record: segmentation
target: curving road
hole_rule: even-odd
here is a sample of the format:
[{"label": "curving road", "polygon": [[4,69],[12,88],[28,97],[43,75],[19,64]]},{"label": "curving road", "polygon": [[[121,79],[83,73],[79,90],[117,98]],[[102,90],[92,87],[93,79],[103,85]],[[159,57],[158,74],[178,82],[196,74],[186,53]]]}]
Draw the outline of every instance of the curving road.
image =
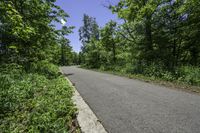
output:
[{"label": "curving road", "polygon": [[75,85],[78,91],[102,123],[106,130],[110,133],[200,133],[200,95],[191,94],[184,92],[175,90],[160,86],[154,85],[137,80],[130,79],[122,77],[92,71],[88,70],[82,69],[72,66],[73,67],[62,67],[62,70],[65,74]]}]

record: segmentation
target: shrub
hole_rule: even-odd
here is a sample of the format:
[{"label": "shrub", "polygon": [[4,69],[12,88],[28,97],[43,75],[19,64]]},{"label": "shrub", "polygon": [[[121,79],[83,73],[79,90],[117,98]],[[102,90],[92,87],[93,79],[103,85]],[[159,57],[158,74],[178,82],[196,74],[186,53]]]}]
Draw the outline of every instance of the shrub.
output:
[{"label": "shrub", "polygon": [[[71,124],[72,119],[74,119],[76,110],[73,103],[72,104],[71,98],[73,93],[72,89],[66,81],[63,76],[52,76],[56,78],[49,79],[44,75],[40,74],[40,72],[36,73],[26,73],[19,65],[7,65],[7,67],[0,67],[0,108],[0,131],[5,133],[16,132],[65,132],[69,131]],[[41,68],[41,72],[49,75],[49,71],[43,71]]]},{"label": "shrub", "polygon": [[177,69],[178,78],[178,81],[185,82],[192,85],[199,85],[200,87],[200,69],[199,67],[187,66],[183,66]]},{"label": "shrub", "polygon": [[163,71],[163,73],[161,73],[161,78],[167,81],[171,81],[176,80],[175,77],[171,72],[167,71]]},{"label": "shrub", "polygon": [[122,70],[122,72],[130,74],[132,74],[136,71],[133,70],[135,70],[134,65],[130,64],[132,63],[127,63],[129,64],[126,64],[125,69]]},{"label": "shrub", "polygon": [[42,75],[44,75],[49,78],[51,79],[56,77],[60,75],[58,66],[54,65],[55,64],[52,64],[45,60],[41,61],[39,61],[35,63],[32,63],[30,69],[31,72],[36,72]]},{"label": "shrub", "polygon": [[126,65],[122,66],[111,65],[109,66],[103,66],[100,68],[101,70],[119,72],[123,74],[140,74],[151,78],[152,79],[160,79],[164,80],[169,81],[183,82],[191,85],[195,85],[200,86],[200,69],[199,67],[189,66],[184,66],[176,68],[174,72],[167,70],[164,66],[157,64],[153,63],[150,65],[140,64],[142,65],[127,63]]}]

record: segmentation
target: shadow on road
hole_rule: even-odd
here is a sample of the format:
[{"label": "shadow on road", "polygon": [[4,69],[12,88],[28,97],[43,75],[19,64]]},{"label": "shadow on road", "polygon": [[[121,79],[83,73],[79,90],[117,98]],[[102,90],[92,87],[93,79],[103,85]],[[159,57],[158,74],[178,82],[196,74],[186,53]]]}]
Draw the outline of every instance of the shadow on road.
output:
[{"label": "shadow on road", "polygon": [[64,77],[65,76],[69,77],[68,76],[74,75],[74,73],[66,73],[68,74],[64,73]]}]

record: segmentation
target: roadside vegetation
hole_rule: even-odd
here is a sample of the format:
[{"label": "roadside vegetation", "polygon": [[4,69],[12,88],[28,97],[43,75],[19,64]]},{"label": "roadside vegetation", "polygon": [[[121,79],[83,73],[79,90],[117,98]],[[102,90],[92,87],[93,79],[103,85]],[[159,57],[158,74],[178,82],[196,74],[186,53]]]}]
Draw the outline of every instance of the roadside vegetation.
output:
[{"label": "roadside vegetation", "polygon": [[4,0],[0,2],[0,132],[5,133],[34,132],[32,133],[47,132],[79,132],[76,122],[76,109],[71,99],[73,94],[73,89],[67,82],[60,72],[58,65],[69,65],[75,63],[77,55],[73,52],[68,39],[64,36],[68,35],[73,27],[67,27],[63,25],[61,30],[56,30],[54,23],[60,23],[60,20],[66,21],[67,15],[60,7],[55,5],[53,0]]},{"label": "roadside vegetation", "polygon": [[200,11],[200,2],[196,0],[184,1],[186,0],[160,0],[156,1],[152,0],[143,0],[139,1],[133,0],[122,0],[116,5],[111,5],[107,6],[113,13],[118,15],[119,21],[116,22],[112,20],[103,27],[99,27],[95,19],[85,14],[83,18],[83,25],[80,29],[80,39],[83,45],[82,50],[79,54],[82,66],[91,69],[98,69],[102,71],[107,71],[124,75],[129,75],[129,77],[134,77],[147,78],[151,80],[160,80],[195,86],[200,86],[200,37],[199,39],[200,31],[200,21],[199,17]]},{"label": "roadside vegetation", "polygon": [[32,68],[33,72],[25,72],[22,67],[16,64],[11,64],[7,65],[1,66],[0,71],[0,107],[1,105],[0,112],[0,128],[1,132],[9,133],[14,132],[66,132],[78,127],[73,127],[76,116],[76,109],[71,99],[73,92],[71,86],[67,83],[65,79],[62,75],[58,73],[59,71],[58,67],[51,64],[45,65],[45,69],[37,68]]}]

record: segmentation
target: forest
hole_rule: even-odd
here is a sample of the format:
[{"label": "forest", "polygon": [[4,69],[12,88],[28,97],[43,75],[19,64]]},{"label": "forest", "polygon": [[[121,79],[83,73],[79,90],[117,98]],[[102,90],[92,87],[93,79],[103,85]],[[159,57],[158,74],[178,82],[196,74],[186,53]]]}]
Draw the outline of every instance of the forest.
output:
[{"label": "forest", "polygon": [[111,5],[105,6],[111,11],[118,16],[120,23],[112,20],[103,27],[98,26],[96,19],[85,14],[83,17],[83,25],[79,30],[80,39],[83,45],[81,49],[82,49],[79,55],[82,66],[87,68],[98,69],[105,71],[110,71],[123,74],[134,75],[141,77],[147,77],[151,79],[159,79],[172,82],[183,83],[200,86],[200,16],[200,1],[196,0],[139,0],[122,0],[116,5]]},{"label": "forest", "polygon": [[[77,110],[72,100],[73,90],[59,70],[59,66],[78,65],[85,68],[124,74],[151,78],[152,80],[159,79],[167,81],[181,83],[200,87],[200,0],[120,0],[117,5],[107,5],[106,8],[118,16],[119,21],[110,20],[105,26],[101,27],[98,24],[95,17],[84,14],[83,19],[83,24],[79,30],[80,40],[82,43],[81,52],[77,53],[73,51],[70,41],[67,37],[72,31],[74,27],[63,25],[62,21],[66,22],[70,16],[60,7],[55,4],[56,0],[0,0],[0,131],[4,133],[17,132],[80,132],[78,128],[73,125]],[[56,24],[61,24],[62,29],[57,29]]]},{"label": "forest", "polygon": [[5,133],[34,132],[32,133],[43,132],[78,132],[79,129],[73,126],[73,122],[76,116],[76,109],[71,99],[73,93],[72,89],[60,72],[58,65],[69,65],[75,63],[76,54],[69,45],[70,41],[65,37],[72,32],[73,27],[68,27],[64,25],[59,30],[55,28],[55,23],[61,23],[61,20],[66,21],[69,15],[62,10],[59,6],[55,5],[55,0],[0,0],[0,132]]}]

